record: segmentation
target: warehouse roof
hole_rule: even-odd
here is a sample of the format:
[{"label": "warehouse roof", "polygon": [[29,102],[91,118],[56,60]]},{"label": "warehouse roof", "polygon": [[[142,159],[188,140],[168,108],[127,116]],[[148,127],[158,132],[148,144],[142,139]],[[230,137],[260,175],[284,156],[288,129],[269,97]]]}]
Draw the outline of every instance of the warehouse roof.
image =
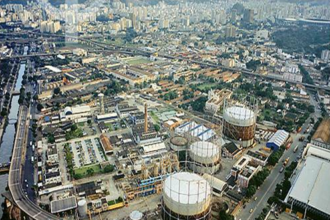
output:
[{"label": "warehouse roof", "polygon": [[328,174],[330,167],[330,162],[321,159],[313,156],[308,156],[304,165],[295,182],[293,186],[290,190],[288,196],[293,199],[309,205],[309,206],[321,211],[325,213],[330,215],[330,189],[329,184],[330,178]]},{"label": "warehouse roof", "polygon": [[281,146],[285,143],[289,136],[289,133],[284,130],[278,130],[272,137],[268,142],[269,143],[273,143],[280,147]]},{"label": "warehouse roof", "polygon": [[73,209],[77,207],[76,199],[75,196],[72,196],[67,198],[59,200],[51,201],[51,213],[57,213],[62,212]]},{"label": "warehouse roof", "polygon": [[330,144],[330,118],[326,119],[324,119],[318,127],[315,133],[312,138],[313,140],[320,141],[325,143]]}]

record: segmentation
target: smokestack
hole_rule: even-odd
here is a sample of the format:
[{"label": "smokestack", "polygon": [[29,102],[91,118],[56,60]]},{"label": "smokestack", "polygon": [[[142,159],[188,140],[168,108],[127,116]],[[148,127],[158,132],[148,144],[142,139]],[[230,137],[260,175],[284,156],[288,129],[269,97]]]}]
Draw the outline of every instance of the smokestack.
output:
[{"label": "smokestack", "polygon": [[145,103],[145,119],[144,117],[145,121],[144,124],[145,122],[144,127],[144,132],[147,133],[148,131],[148,116],[147,107],[147,103]]},{"label": "smokestack", "polygon": [[99,97],[100,107],[100,113],[103,114],[104,114],[105,110],[104,112],[104,94],[101,93],[97,96]]}]

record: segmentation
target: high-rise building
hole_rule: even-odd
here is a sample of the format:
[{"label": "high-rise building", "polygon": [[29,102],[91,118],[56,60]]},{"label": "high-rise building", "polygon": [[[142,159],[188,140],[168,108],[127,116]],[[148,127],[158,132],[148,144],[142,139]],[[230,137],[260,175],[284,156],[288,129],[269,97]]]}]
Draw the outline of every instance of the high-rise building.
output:
[{"label": "high-rise building", "polygon": [[236,36],[236,27],[235,27],[231,25],[230,25],[226,27],[225,32],[225,38],[235,38]]},{"label": "high-rise building", "polygon": [[321,54],[321,59],[325,61],[330,61],[330,50],[323,50]]},{"label": "high-rise building", "polygon": [[246,23],[253,23],[254,19],[254,11],[251,9],[245,9],[243,17],[243,21]]}]

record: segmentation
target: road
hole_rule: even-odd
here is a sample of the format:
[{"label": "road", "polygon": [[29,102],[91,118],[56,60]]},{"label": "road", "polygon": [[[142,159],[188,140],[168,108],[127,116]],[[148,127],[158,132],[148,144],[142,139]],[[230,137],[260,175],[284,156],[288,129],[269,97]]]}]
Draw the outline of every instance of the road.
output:
[{"label": "road", "polygon": [[[25,105],[21,105],[19,111],[16,133],[15,141],[12,155],[11,164],[9,172],[8,183],[9,189],[17,206],[25,213],[32,218],[38,220],[51,220],[60,219],[48,212],[42,209],[36,204],[29,199],[32,198],[33,200],[33,192],[31,192],[31,188],[27,187],[29,197],[26,196],[23,190],[23,182],[22,177],[24,173],[29,176],[34,176],[29,172],[33,173],[33,169],[34,169],[32,164],[28,167],[21,165],[26,161],[24,157],[26,155],[25,152],[27,150],[26,146],[28,145],[27,141],[29,132],[30,120],[28,119],[29,115],[30,108],[26,107]],[[29,84],[26,91],[32,91],[32,88]],[[27,151],[27,155],[30,156],[32,152]],[[29,178],[29,182],[32,180]]]},{"label": "road", "polygon": [[[301,133],[297,134],[293,134],[293,142],[290,149],[285,151],[282,157],[280,162],[275,166],[271,173],[257,192],[256,191],[255,197],[257,197],[257,200],[251,199],[251,201],[247,203],[245,209],[242,209],[240,213],[237,215],[237,219],[246,220],[253,220],[258,217],[264,207],[268,206],[267,201],[274,193],[276,185],[280,183],[284,178],[284,172],[282,173],[279,172],[282,166],[282,160],[290,157],[289,164],[296,160],[300,150],[302,150],[305,143],[303,142],[299,142],[299,139],[302,135],[306,137],[310,134],[303,134],[306,129],[310,126],[310,118],[314,118],[315,119],[321,116],[321,111],[315,108],[315,113],[310,115],[312,116],[303,124],[302,128]],[[311,96],[311,102],[314,106],[318,106],[318,103],[315,99],[313,95],[309,95]],[[297,153],[292,152],[297,145],[299,146]],[[250,211],[252,208],[254,212],[250,213]]]}]

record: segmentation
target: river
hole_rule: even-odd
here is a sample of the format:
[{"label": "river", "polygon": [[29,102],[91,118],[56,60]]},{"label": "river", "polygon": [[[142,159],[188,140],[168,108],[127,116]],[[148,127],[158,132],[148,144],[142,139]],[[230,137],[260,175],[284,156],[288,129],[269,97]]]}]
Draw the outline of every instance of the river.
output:
[{"label": "river", "polygon": [[[9,122],[5,129],[2,139],[1,145],[0,148],[0,163],[6,163],[10,162],[10,158],[12,154],[12,150],[14,143],[16,131],[15,124],[17,121],[18,116],[19,106],[18,102],[19,96],[13,96],[11,102],[10,112],[8,118]],[[15,86],[15,90],[20,90],[22,83],[24,72],[25,72],[26,64],[22,63],[21,62],[20,66],[17,80]],[[6,175],[0,175],[0,194],[1,194],[6,191],[7,183],[8,185],[8,174],[4,174]],[[0,209],[0,218],[2,219],[3,214],[3,210],[1,207]],[[3,204],[4,200],[4,197],[0,196],[0,204]],[[24,55],[26,55],[29,47],[25,47],[24,50]]]}]

